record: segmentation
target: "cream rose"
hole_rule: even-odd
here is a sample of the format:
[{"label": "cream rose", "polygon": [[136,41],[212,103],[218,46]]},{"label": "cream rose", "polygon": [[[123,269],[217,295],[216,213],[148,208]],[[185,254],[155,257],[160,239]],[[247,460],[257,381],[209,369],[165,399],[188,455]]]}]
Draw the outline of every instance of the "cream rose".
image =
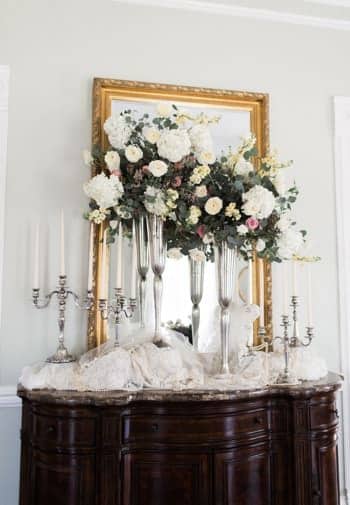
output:
[{"label": "cream rose", "polygon": [[104,159],[110,172],[114,171],[115,170],[119,170],[120,166],[120,157],[117,151],[108,151],[105,156]]},{"label": "cream rose", "polygon": [[171,116],[174,110],[171,103],[167,102],[159,102],[156,107],[156,111],[158,116],[161,117],[166,117],[164,118]]},{"label": "cream rose", "polygon": [[154,144],[159,140],[160,136],[160,130],[159,132],[158,128],[152,127],[144,127],[142,131],[143,135],[148,142],[152,144]]},{"label": "cream rose", "polygon": [[189,250],[189,254],[190,258],[197,262],[200,262],[205,261],[205,253],[201,250],[197,248],[196,248]]},{"label": "cream rose", "polygon": [[198,162],[204,165],[211,164],[215,162],[216,158],[215,154],[211,151],[201,151],[197,156],[197,158]]},{"label": "cream rose", "polygon": [[150,161],[148,168],[151,174],[155,177],[160,177],[164,175],[168,171],[168,167],[166,163],[164,161],[160,160],[155,160],[151,162]]},{"label": "cream rose", "polygon": [[205,185],[199,185],[201,186],[197,186],[195,190],[195,194],[198,198],[202,198],[207,196],[207,189]]},{"label": "cream rose", "polygon": [[218,214],[221,210],[223,206],[223,201],[218,197],[212,197],[207,200],[207,201],[204,208],[206,212],[210,215],[214,215]]},{"label": "cream rose", "polygon": [[128,161],[132,163],[135,163],[139,161],[143,157],[143,153],[141,149],[138,146],[130,145],[126,147],[125,151],[125,155]]}]

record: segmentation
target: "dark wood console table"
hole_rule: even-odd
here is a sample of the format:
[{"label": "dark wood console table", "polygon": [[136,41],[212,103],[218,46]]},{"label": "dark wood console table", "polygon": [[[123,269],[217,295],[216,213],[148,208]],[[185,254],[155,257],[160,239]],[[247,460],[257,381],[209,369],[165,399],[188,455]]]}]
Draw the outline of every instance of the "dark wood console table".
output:
[{"label": "dark wood console table", "polygon": [[260,390],[223,392],[203,391],[162,391],[81,393],[77,392],[39,390],[31,391],[19,388],[18,393],[23,402],[20,505],[338,505],[337,431],[338,419],[335,395],[341,384],[341,378],[333,373],[324,379],[291,387],[270,387]]}]

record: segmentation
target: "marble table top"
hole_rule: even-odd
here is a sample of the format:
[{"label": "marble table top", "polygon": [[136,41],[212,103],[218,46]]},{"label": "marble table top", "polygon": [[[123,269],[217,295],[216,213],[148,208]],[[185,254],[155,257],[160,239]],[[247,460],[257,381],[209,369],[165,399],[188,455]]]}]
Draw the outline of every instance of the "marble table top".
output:
[{"label": "marble table top", "polygon": [[109,406],[126,405],[132,402],[140,401],[165,402],[212,401],[223,401],[242,400],[281,395],[294,397],[307,398],[318,393],[335,391],[341,388],[343,377],[330,371],[327,376],[317,381],[303,381],[296,385],[274,385],[264,386],[260,388],[227,390],[220,391],[211,389],[186,389],[180,390],[154,389],[130,390],[84,391],[53,390],[45,389],[26,389],[19,383],[17,396],[34,401],[66,405],[102,405]]}]

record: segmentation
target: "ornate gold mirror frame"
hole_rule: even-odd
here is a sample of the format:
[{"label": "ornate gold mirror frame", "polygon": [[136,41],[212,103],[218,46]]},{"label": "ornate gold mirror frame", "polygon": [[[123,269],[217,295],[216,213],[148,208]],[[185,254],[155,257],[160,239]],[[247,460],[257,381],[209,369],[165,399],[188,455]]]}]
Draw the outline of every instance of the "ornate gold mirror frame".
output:
[{"label": "ornate gold mirror frame", "polygon": [[[93,89],[93,107],[92,144],[101,146],[104,150],[108,145],[108,141],[103,129],[104,122],[111,114],[113,100],[136,101],[145,102],[149,101],[156,102],[160,101],[188,103],[194,105],[203,105],[203,108],[212,107],[230,109],[249,112],[250,116],[250,130],[256,135],[258,152],[260,156],[265,155],[269,145],[269,98],[267,94],[171,85],[109,79],[95,78]],[[96,305],[89,313],[88,332],[88,347],[92,348],[105,342],[107,338],[107,325],[102,321]],[[103,224],[99,228],[95,228],[93,263],[93,286],[96,301],[99,297],[101,286],[101,272]],[[272,305],[271,268],[269,264],[264,263],[265,322],[267,335],[271,335],[272,321]],[[254,262],[253,281],[253,302],[259,304],[259,262]],[[255,343],[258,343],[257,330],[256,326],[255,331]]]}]

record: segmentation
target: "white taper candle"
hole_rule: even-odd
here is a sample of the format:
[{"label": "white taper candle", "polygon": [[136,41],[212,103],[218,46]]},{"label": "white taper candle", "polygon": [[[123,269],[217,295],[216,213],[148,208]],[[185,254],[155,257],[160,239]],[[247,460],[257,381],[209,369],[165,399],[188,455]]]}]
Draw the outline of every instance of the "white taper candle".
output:
[{"label": "white taper candle", "polygon": [[259,323],[262,328],[265,325],[264,310],[264,263],[263,259],[259,258],[259,296],[260,314]]},{"label": "white taper candle", "polygon": [[[254,304],[253,303],[253,260],[249,258],[248,263],[248,280],[247,299],[247,303],[250,305]],[[248,341],[247,343],[249,347],[253,346],[254,342],[254,324],[253,321],[250,325],[249,332]]]},{"label": "white taper candle", "polygon": [[122,274],[123,252],[123,228],[121,223],[120,222],[118,230],[117,249],[117,255],[116,276],[116,288],[123,289]]},{"label": "white taper candle", "polygon": [[136,241],[135,228],[135,224],[133,223],[132,244],[132,254],[131,275],[131,290],[130,297],[132,298],[136,298],[136,284],[137,262],[137,256]]},{"label": "white taper candle", "polygon": [[309,263],[307,266],[307,317],[308,321],[307,322],[307,326],[312,327],[313,325],[312,301],[312,285],[311,270],[311,266]]},{"label": "white taper candle", "polygon": [[64,217],[64,213],[63,209],[61,209],[60,220],[60,274],[61,276],[65,276],[65,236]]},{"label": "white taper candle", "polygon": [[102,252],[101,278],[100,298],[104,299],[108,299],[108,292],[107,281],[106,270],[107,264],[106,266],[107,260],[107,230],[105,230],[103,235]]},{"label": "white taper candle", "polygon": [[90,291],[92,290],[93,272],[93,255],[94,235],[94,223],[91,223],[90,228],[89,249],[89,253],[88,274],[88,285],[87,289]]},{"label": "white taper candle", "polygon": [[292,262],[292,294],[293,296],[297,296],[297,263],[294,259]]},{"label": "white taper candle", "polygon": [[33,288],[39,289],[39,254],[40,234],[40,227],[39,222],[36,226],[35,237],[34,259],[34,263],[33,282]]},{"label": "white taper candle", "polygon": [[286,267],[286,263],[282,263],[281,274],[282,287],[283,307],[283,315],[288,315],[289,310],[288,297],[288,291],[289,287],[288,278],[288,270]]}]

